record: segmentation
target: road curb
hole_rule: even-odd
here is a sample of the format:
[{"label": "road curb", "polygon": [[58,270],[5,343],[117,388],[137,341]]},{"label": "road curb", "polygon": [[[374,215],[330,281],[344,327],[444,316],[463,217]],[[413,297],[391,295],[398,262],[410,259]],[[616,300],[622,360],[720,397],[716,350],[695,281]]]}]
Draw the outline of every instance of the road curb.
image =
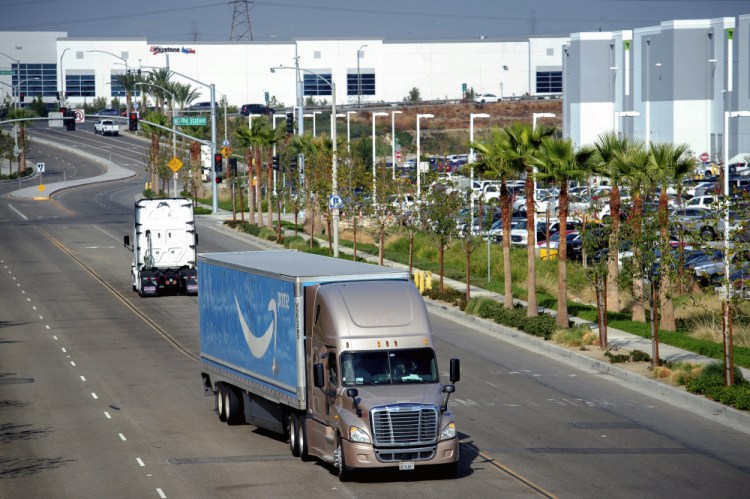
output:
[{"label": "road curb", "polygon": [[628,387],[646,395],[746,434],[750,435],[750,413],[730,407],[670,385],[631,372],[560,346],[556,344],[497,323],[450,308],[441,303],[425,298],[429,310],[446,319],[466,325],[467,323],[475,329],[491,334],[501,340],[533,352],[542,354],[550,358],[564,362],[578,369],[592,371],[609,376],[621,382],[622,386]]}]

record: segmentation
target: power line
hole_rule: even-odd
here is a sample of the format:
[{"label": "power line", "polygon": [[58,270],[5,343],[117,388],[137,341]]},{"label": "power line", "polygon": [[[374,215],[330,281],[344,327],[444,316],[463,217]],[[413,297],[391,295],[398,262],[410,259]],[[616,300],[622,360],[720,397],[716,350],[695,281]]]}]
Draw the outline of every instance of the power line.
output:
[{"label": "power line", "polygon": [[248,3],[248,0],[234,0],[229,3],[234,5],[232,24],[229,40],[232,41],[253,41],[253,36]]}]

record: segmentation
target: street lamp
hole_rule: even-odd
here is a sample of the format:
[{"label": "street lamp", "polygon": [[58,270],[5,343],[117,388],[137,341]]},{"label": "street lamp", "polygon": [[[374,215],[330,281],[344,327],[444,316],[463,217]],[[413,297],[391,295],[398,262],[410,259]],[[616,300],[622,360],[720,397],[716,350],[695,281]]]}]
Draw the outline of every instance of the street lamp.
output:
[{"label": "street lamp", "polygon": [[[332,183],[331,198],[338,197],[337,175],[338,161],[336,124],[335,120],[336,112],[336,87],[335,83],[312,71],[297,67],[294,68],[282,66],[269,68],[271,72],[275,74],[275,69],[294,69],[312,74],[326,82],[331,86],[332,104],[331,130],[332,150]],[[332,229],[333,243],[333,256],[338,258],[339,250],[339,237],[338,233],[339,207],[333,208],[333,225]],[[303,129],[301,124],[303,120],[299,118],[299,134],[302,135]],[[302,115],[301,101],[298,97],[298,105],[300,105],[300,114]],[[298,84],[298,91],[300,86]]]},{"label": "street lamp", "polygon": [[19,106],[20,90],[20,86],[25,83],[29,81],[37,81],[42,79],[39,77],[31,77],[33,78],[28,78],[21,81],[15,85],[11,85],[12,90],[12,94],[15,94],[16,98],[14,102],[16,110]]},{"label": "street lamp", "polygon": [[315,111],[307,114],[305,114],[302,116],[312,118],[313,128],[313,137],[316,137],[316,115],[318,114],[322,114],[322,111]]},{"label": "street lamp", "polygon": [[346,112],[347,124],[347,152],[350,152],[350,116],[357,113],[357,111],[348,111]]},{"label": "street lamp", "polygon": [[376,139],[375,134],[376,130],[375,125],[376,117],[381,116],[387,116],[387,112],[373,112],[372,115],[372,163],[373,185],[373,202],[377,204],[376,179]]},{"label": "street lamp", "polygon": [[624,111],[622,112],[615,112],[614,115],[615,118],[614,123],[614,132],[615,138],[619,138],[618,135],[618,126],[620,117],[636,117],[640,116],[640,112],[634,111]]},{"label": "street lamp", "polygon": [[[537,189],[536,171],[537,171],[535,166],[533,169],[534,176],[533,181],[533,194],[534,199],[533,214],[533,227],[532,229],[536,234],[537,224],[536,193]],[[552,118],[556,117],[556,113],[546,113],[533,113],[532,118],[532,131],[536,131],[536,123],[538,118]]]},{"label": "street lamp", "polygon": [[[172,146],[173,158],[176,158],[176,133],[174,120],[175,116],[175,103],[176,101],[175,94],[168,89],[156,84],[143,82],[136,82],[135,85],[138,86],[150,86],[158,88],[167,93],[171,95],[172,101],[171,105],[172,123]],[[173,181],[174,187],[175,197],[178,197],[177,186],[177,172],[174,172],[173,177]]]},{"label": "street lamp", "polygon": [[[102,50],[88,50],[84,52],[91,53],[104,53],[119,59],[124,62],[126,71],[126,75],[129,72],[127,60],[122,57],[115,54],[114,53]],[[130,105],[128,102],[127,108],[128,106],[127,112],[130,113]],[[62,70],[62,55],[61,57],[61,72]]]},{"label": "street lamp", "polygon": [[419,200],[421,195],[421,173],[420,169],[421,157],[421,152],[420,121],[422,118],[427,119],[434,118],[434,114],[416,114],[416,124],[417,148],[416,169],[417,191],[417,200]]},{"label": "street lamp", "polygon": [[[474,118],[490,118],[490,115],[486,113],[470,113],[470,144],[473,144],[474,140]],[[473,163],[475,162],[474,153],[474,149],[470,147],[469,155],[470,171],[470,189],[473,189],[474,181],[474,170]],[[474,214],[474,196],[472,196],[470,190],[470,219],[473,224]]]},{"label": "street lamp", "polygon": [[361,107],[361,84],[360,61],[360,54],[363,48],[367,47],[368,45],[364,43],[357,51],[357,76],[358,80],[357,81],[358,88],[357,97],[358,95],[357,102],[357,107]]},{"label": "street lamp", "polygon": [[392,179],[395,180],[396,176],[395,174],[396,170],[395,143],[395,115],[403,113],[401,111],[391,111],[392,125],[392,155]]},{"label": "street lamp", "polygon": [[[723,232],[724,268],[726,283],[726,305],[724,308],[724,327],[729,329],[730,309],[729,305],[731,298],[730,261],[728,252],[729,240],[729,208],[728,204],[724,206],[724,228]],[[724,116],[724,191],[725,203],[729,202],[730,193],[729,182],[729,118],[744,117],[750,117],[750,111],[725,111]],[[724,354],[725,364],[725,380],[734,380],[731,363],[727,361],[732,348],[725,332],[725,350]]]},{"label": "street lamp", "polygon": [[62,53],[60,57],[60,94],[59,101],[62,102],[65,98],[65,83],[63,67],[63,58],[65,54],[71,48],[65,48]]}]

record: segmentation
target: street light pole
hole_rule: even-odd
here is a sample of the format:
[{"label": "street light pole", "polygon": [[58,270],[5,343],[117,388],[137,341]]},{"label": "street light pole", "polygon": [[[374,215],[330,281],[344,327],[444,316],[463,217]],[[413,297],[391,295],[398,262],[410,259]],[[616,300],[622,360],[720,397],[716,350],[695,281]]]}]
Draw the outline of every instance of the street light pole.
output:
[{"label": "street light pole", "polygon": [[[126,74],[129,73],[129,68],[127,60],[122,57],[110,52],[102,50],[88,50],[84,52],[91,53],[104,53],[119,59],[125,63]],[[130,106],[128,105],[126,106],[128,107],[127,111],[128,115],[130,112]],[[62,55],[61,57],[61,71],[62,69]]]},{"label": "street light pole", "polygon": [[[470,146],[470,148],[468,160],[471,166],[470,167],[470,218],[472,225],[474,218],[474,196],[472,195],[474,182],[474,170],[473,163],[475,162],[474,153],[474,149]],[[474,118],[490,118],[490,115],[486,113],[470,113],[470,145],[473,144],[474,140]]]},{"label": "street light pole", "polygon": [[373,203],[377,204],[376,174],[376,135],[375,137],[376,130],[375,125],[376,117],[381,116],[387,116],[387,113],[383,112],[373,112],[372,115],[372,164],[373,186]]},{"label": "street light pole", "polygon": [[365,44],[360,47],[357,51],[357,83],[358,87],[357,98],[357,107],[360,108],[361,106],[361,84],[360,61],[360,54],[363,48],[367,47],[369,45]]},{"label": "street light pole", "polygon": [[392,139],[391,143],[392,147],[392,179],[395,180],[396,176],[396,168],[395,145],[395,139],[396,141],[395,132],[395,115],[403,113],[401,111],[391,111],[392,125]]},{"label": "street light pole", "polygon": [[350,115],[355,114],[358,112],[356,111],[347,111],[346,115],[347,121],[347,151],[349,154],[350,150]]},{"label": "street light pole", "polygon": [[[537,187],[536,172],[536,166],[533,169],[534,176],[533,181],[533,191],[532,195],[534,196],[533,217],[533,226],[532,230],[536,233],[537,227],[537,221],[536,196]],[[536,127],[537,118],[552,118],[556,117],[556,113],[533,113],[532,118],[532,130],[535,131]],[[564,229],[566,228],[562,228],[563,231],[562,234],[565,234]]]},{"label": "street light pole", "polygon": [[421,196],[421,173],[420,169],[421,157],[421,146],[420,121],[422,118],[429,119],[435,116],[431,114],[416,114],[417,146],[416,171],[417,189],[417,193],[416,197],[418,201]]},{"label": "street light pole", "polygon": [[[273,170],[273,194],[275,198],[277,195],[277,170]],[[272,126],[274,131],[276,128],[276,119],[286,119],[286,115],[277,115],[273,114],[272,117]],[[277,145],[275,140],[273,146],[273,150],[272,154],[275,158],[277,151]]]},{"label": "street light pole", "polygon": [[[176,101],[175,94],[168,89],[156,84],[144,82],[137,82],[135,86],[152,86],[160,89],[171,95],[172,101],[171,106],[172,122],[172,144],[173,158],[176,158],[176,131],[174,122],[175,114],[175,105]],[[177,184],[177,172],[174,172],[173,177],[173,182],[175,197],[178,197]]]},{"label": "street light pole", "polygon": [[65,99],[65,83],[63,67],[63,58],[65,54],[71,48],[65,48],[60,57],[60,94],[59,99],[60,105]]}]

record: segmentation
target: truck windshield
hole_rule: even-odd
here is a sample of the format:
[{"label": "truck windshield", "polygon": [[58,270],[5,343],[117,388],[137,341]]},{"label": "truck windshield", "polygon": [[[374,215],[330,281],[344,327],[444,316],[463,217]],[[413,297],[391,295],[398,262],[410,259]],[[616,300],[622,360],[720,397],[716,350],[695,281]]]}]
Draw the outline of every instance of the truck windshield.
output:
[{"label": "truck windshield", "polygon": [[342,384],[346,386],[392,384],[419,383],[434,383],[438,381],[438,372],[434,352],[429,348],[357,352],[345,352],[341,354]]}]

